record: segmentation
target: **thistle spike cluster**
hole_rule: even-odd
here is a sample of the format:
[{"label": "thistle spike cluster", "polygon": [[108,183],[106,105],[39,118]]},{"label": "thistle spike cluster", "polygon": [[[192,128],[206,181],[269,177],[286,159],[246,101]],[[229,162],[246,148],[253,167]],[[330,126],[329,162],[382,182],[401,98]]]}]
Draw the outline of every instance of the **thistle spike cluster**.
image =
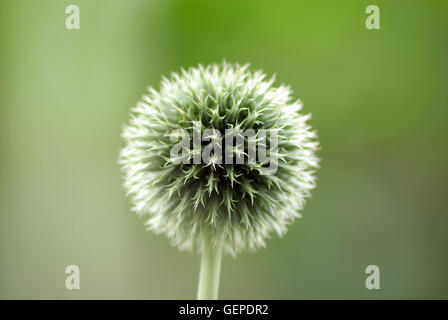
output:
[{"label": "thistle spike cluster", "polygon": [[[125,126],[123,134],[126,144],[120,155],[120,163],[125,174],[124,185],[137,214],[147,216],[146,226],[155,232],[166,234],[177,248],[202,252],[207,247],[222,247],[224,252],[234,255],[245,249],[251,250],[265,246],[265,241],[274,232],[281,236],[286,232],[287,226],[300,216],[300,211],[315,184],[314,173],[318,166],[316,134],[306,122],[311,116],[300,113],[302,107],[301,102],[292,100],[290,88],[284,85],[274,86],[274,78],[266,80],[262,71],[250,72],[247,65],[224,63],[220,65],[200,66],[172,74],[169,79],[163,78],[159,91],[149,87],[148,92],[132,111],[130,124]],[[278,138],[277,148],[269,151],[278,161],[275,174],[262,174],[266,163],[245,161],[241,164],[230,164],[220,163],[213,153],[209,163],[184,163],[170,157],[171,151],[178,141],[173,141],[173,132],[188,132],[191,146],[195,128],[213,129],[223,134],[226,129],[277,131]],[[186,148],[188,161],[194,158],[196,150]],[[264,146],[268,151],[272,146],[268,140]],[[244,136],[244,146],[250,141]],[[246,146],[242,155],[247,156]],[[257,133],[255,140],[260,141]]]}]

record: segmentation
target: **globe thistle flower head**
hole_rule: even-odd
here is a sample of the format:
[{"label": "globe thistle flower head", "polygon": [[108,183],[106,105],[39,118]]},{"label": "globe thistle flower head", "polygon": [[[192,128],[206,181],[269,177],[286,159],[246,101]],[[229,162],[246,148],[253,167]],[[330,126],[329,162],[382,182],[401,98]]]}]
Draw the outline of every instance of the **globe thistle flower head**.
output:
[{"label": "globe thistle flower head", "polygon": [[314,171],[318,166],[316,134],[306,122],[311,117],[301,113],[302,106],[300,102],[292,99],[290,88],[284,85],[274,86],[274,78],[267,79],[261,71],[251,72],[246,65],[224,63],[220,65],[200,66],[182,71],[162,80],[160,90],[149,88],[147,93],[132,111],[130,123],[124,127],[123,134],[126,144],[120,155],[120,163],[124,172],[124,186],[137,214],[147,217],[146,224],[150,230],[168,235],[174,245],[182,249],[201,251],[208,247],[220,247],[227,253],[234,255],[245,249],[253,250],[263,246],[272,233],[282,235],[286,232],[287,226],[300,216],[300,211],[315,184]]}]

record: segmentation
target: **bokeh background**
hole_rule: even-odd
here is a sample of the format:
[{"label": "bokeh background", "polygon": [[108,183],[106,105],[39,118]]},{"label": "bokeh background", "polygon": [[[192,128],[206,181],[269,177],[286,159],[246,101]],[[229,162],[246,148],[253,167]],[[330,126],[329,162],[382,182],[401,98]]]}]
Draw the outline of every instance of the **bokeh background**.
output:
[{"label": "bokeh background", "polygon": [[[195,299],[200,257],[171,248],[166,238],[145,231],[141,221],[129,211],[130,205],[124,194],[117,158],[123,142],[120,136],[122,125],[128,121],[130,108],[134,106],[148,86],[158,87],[161,76],[188,66],[223,61],[246,63],[269,74],[277,73],[277,81],[290,84],[296,96],[304,101],[304,110],[313,114],[312,124],[320,135],[322,167],[318,174],[318,186],[303,212],[303,218],[291,227],[283,240],[273,236],[266,249],[223,260],[220,297],[227,299],[381,299],[448,298],[447,159],[448,1],[381,0],[363,1],[266,1],[252,0],[202,1],[22,0],[8,1],[0,0],[0,299],[178,299]],[[72,263],[81,268],[81,290],[65,289],[65,267]],[[365,267],[371,264],[379,265],[381,272],[381,290],[365,289]],[[82,29],[70,31],[65,28],[65,8],[71,4],[79,5]],[[381,11],[381,30],[367,30],[365,9],[368,4],[377,4]]]}]

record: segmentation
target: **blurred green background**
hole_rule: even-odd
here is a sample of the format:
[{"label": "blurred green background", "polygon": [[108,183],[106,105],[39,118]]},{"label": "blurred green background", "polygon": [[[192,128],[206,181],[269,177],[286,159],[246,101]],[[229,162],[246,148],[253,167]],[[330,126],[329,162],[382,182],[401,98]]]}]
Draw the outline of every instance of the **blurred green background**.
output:
[{"label": "blurred green background", "polygon": [[[112,299],[195,299],[200,257],[171,248],[166,238],[144,231],[143,221],[130,212],[130,202],[125,198],[117,158],[123,142],[120,136],[122,125],[128,121],[130,108],[134,106],[149,85],[158,87],[161,76],[188,66],[223,61],[246,63],[269,74],[277,73],[278,82],[290,84],[296,96],[304,101],[304,111],[313,115],[311,123],[318,131],[322,148],[318,186],[303,212],[304,217],[291,227],[285,238],[272,237],[267,248],[254,254],[244,252],[236,259],[224,257],[220,299],[334,299],[448,298],[447,159],[448,1],[254,1],[193,1],[31,0],[8,1],[0,0],[0,298]],[[81,268],[81,289],[69,291],[65,288],[65,267],[72,263]],[[381,272],[381,290],[365,289],[365,267],[371,264],[379,265]],[[81,30],[65,29],[65,8],[72,3],[80,7]],[[381,30],[367,30],[365,9],[368,4],[377,4],[381,11]]]}]

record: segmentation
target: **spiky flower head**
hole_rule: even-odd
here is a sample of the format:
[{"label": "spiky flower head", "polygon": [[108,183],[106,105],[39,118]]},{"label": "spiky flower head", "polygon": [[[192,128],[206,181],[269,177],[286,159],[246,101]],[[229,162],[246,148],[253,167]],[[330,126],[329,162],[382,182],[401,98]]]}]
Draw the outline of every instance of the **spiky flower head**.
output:
[{"label": "spiky flower head", "polygon": [[[264,246],[271,233],[284,234],[288,225],[298,218],[311,189],[315,186],[314,170],[318,167],[316,134],[306,122],[311,117],[301,113],[301,101],[291,99],[291,89],[285,85],[274,86],[274,78],[267,80],[261,71],[254,72],[248,71],[248,65],[229,64],[224,62],[220,65],[200,66],[172,74],[170,79],[163,78],[159,91],[149,88],[147,93],[132,111],[130,124],[124,128],[123,136],[126,144],[120,155],[120,163],[125,174],[124,185],[132,202],[134,211],[149,218],[146,223],[149,229],[166,234],[177,248],[201,251],[208,247],[222,247],[225,252],[235,255],[243,249],[254,249]],[[229,142],[242,138],[230,148],[222,142],[229,132],[235,132]],[[208,162],[201,157],[207,144],[217,148],[209,152]],[[213,134],[202,134],[198,145],[194,135],[211,129]],[[241,161],[224,162],[223,154],[230,155],[233,160],[239,156]],[[176,148],[184,155],[181,159],[173,155]],[[255,141],[255,158],[249,147]],[[262,159],[260,151],[266,151],[267,158]],[[242,134],[252,130],[252,136]]]}]

